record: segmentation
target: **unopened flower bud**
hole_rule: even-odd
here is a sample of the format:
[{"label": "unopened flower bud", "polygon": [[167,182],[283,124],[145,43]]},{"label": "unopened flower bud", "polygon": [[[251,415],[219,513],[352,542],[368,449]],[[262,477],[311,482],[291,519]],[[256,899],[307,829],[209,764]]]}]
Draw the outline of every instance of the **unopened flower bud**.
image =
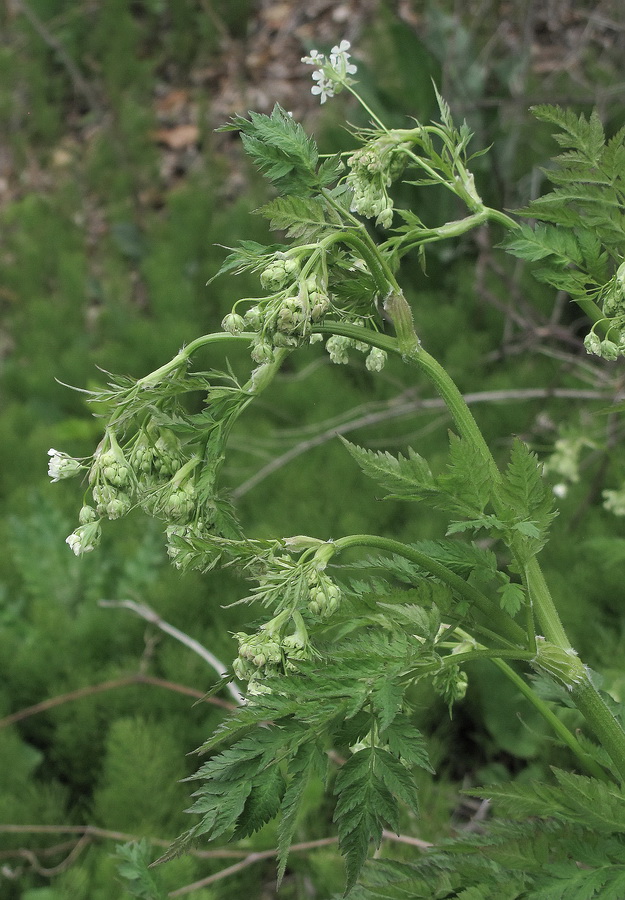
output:
[{"label": "unopened flower bud", "polygon": [[387,354],[384,350],[374,347],[370,351],[365,361],[366,368],[372,372],[380,372],[383,368],[387,359]]},{"label": "unopened flower bud", "polygon": [[272,345],[264,339],[259,338],[252,344],[251,356],[254,361],[260,364],[268,362],[273,362],[274,356]]},{"label": "unopened flower bud", "polygon": [[608,361],[613,361],[617,359],[619,355],[618,345],[608,339],[601,341],[600,350],[601,356]]},{"label": "unopened flower bud", "polygon": [[84,525],[97,521],[99,517],[96,511],[92,506],[88,505],[84,505],[81,509],[79,515],[79,524]]},{"label": "unopened flower bud", "polygon": [[593,332],[588,333],[584,340],[584,346],[586,350],[589,354],[601,355],[601,339]]},{"label": "unopened flower bud", "polygon": [[109,519],[117,519],[125,515],[130,511],[132,504],[129,496],[120,492],[118,495],[109,501],[106,505],[106,514]]},{"label": "unopened flower bud", "polygon": [[224,317],[221,324],[223,331],[233,335],[237,335],[244,331],[245,327],[245,321],[243,317],[236,313],[232,312]]},{"label": "unopened flower bud", "polygon": [[337,335],[332,335],[326,342],[326,349],[330,356],[330,359],[336,364],[348,364],[349,360],[348,353],[348,349],[352,346],[353,342],[348,338]]},{"label": "unopened flower bud", "polygon": [[258,306],[254,306],[247,310],[244,316],[244,324],[253,331],[259,331],[262,325],[263,319],[263,314],[261,308]]}]

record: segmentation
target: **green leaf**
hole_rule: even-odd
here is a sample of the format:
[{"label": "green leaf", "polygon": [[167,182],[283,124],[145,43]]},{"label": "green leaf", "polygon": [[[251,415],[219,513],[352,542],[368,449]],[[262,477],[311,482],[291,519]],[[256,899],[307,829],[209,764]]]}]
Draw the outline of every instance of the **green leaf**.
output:
[{"label": "green leaf", "polygon": [[336,225],[330,225],[327,216],[327,205],[325,201],[319,198],[311,197],[285,196],[276,198],[266,204],[257,211],[269,219],[271,230],[285,230],[288,238],[309,241],[315,240],[331,228],[336,228]]},{"label": "green leaf", "polygon": [[430,764],[423,736],[420,732],[403,713],[398,713],[393,720],[382,733],[381,737],[386,742],[391,753],[405,762],[425,769],[431,773],[435,773]]},{"label": "green leaf", "polygon": [[256,777],[252,783],[251,789],[237,823],[232,839],[237,840],[252,834],[277,815],[285,790],[285,780],[279,768],[274,767]]},{"label": "green leaf", "polygon": [[247,271],[257,271],[266,267],[268,261],[276,252],[286,249],[284,245],[268,245],[249,240],[242,240],[237,247],[233,249],[223,262],[215,275],[209,280],[209,284],[221,275],[229,273],[238,274]]},{"label": "green leaf", "polygon": [[339,436],[342,441],[365,475],[371,478],[395,496],[410,499],[420,499],[423,494],[423,488],[427,490],[435,488],[435,483],[427,462],[418,454],[409,448],[407,458],[399,454],[396,458],[388,452],[375,452],[352,444],[344,438]]},{"label": "green leaf", "polygon": [[115,849],[115,856],[118,861],[118,873],[124,879],[126,890],[138,900],[166,900],[168,893],[149,869],[149,859],[153,850],[145,838],[140,841],[117,845]]},{"label": "green leaf", "polygon": [[415,815],[419,815],[419,808],[416,784],[408,769],[393,755],[384,749],[375,747],[375,765],[377,774],[384,783],[389,791],[399,800],[407,804]]},{"label": "green leaf", "polygon": [[450,432],[449,436],[450,444],[450,461],[447,472],[437,479],[437,486],[471,509],[481,513],[490,499],[492,482],[490,466],[473,442],[468,441]]},{"label": "green leaf", "polygon": [[328,764],[327,756],[320,748],[315,741],[309,741],[301,746],[296,754],[290,762],[288,772],[289,781],[282,800],[280,822],[278,828],[278,866],[277,885],[279,889],[285,871],[289,851],[297,821],[297,816],[301,806],[307,786],[312,775],[322,775]]},{"label": "green leaf", "polygon": [[371,695],[373,706],[377,716],[379,730],[382,732],[391,724],[401,707],[403,700],[405,689],[397,680],[395,673],[389,677],[382,677],[376,682]]},{"label": "green leaf", "polygon": [[308,137],[302,126],[293,119],[286,111],[276,104],[270,116],[253,112],[249,113],[249,119],[237,115],[230,123],[219,130],[239,130],[245,149],[256,165],[279,189],[282,193],[304,195],[315,189],[319,189],[335,178],[338,170],[337,160],[323,162],[317,173],[318,153],[314,140]]},{"label": "green leaf", "polygon": [[482,528],[489,530],[501,528],[503,524],[499,519],[492,515],[487,515],[477,518],[453,522],[448,527],[446,533],[448,535],[464,532],[468,530],[478,530]]},{"label": "green leaf", "polygon": [[544,541],[546,532],[554,516],[553,510],[554,502],[553,495],[542,476],[542,468],[536,457],[522,441],[516,439],[513,444],[510,461],[501,484],[498,489],[499,498],[508,507],[509,521],[514,530],[533,541],[532,548],[536,553]]},{"label": "green leaf", "polygon": [[511,616],[515,616],[525,603],[526,597],[523,587],[520,585],[512,582],[508,582],[499,588],[500,600],[500,607]]},{"label": "green leaf", "polygon": [[556,125],[564,134],[554,133],[555,140],[563,147],[575,147],[586,162],[596,166],[601,157],[605,142],[605,136],[598,114],[593,110],[589,119],[582,115],[577,116],[573,110],[562,108],[556,105],[543,104],[534,106],[531,110],[537,119]]},{"label": "green leaf", "polygon": [[366,860],[370,844],[379,847],[384,827],[399,829],[397,802],[386,786],[376,766],[376,748],[366,748],[352,755],[338,772],[334,792],[337,797],[334,818],[338,829],[340,850],[345,858],[346,870],[346,894],[353,887]]}]

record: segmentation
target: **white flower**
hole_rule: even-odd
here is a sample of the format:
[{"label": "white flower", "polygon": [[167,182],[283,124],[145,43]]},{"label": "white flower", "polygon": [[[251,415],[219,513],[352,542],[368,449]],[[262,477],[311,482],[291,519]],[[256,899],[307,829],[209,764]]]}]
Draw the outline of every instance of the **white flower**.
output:
[{"label": "white flower", "polygon": [[309,56],[305,56],[301,58],[301,62],[312,65],[319,65],[323,64],[324,56],[319,51],[312,49]]},{"label": "white flower", "polygon": [[348,76],[355,74],[358,66],[350,62],[350,55],[348,51],[351,45],[348,40],[343,40],[333,47],[328,58],[316,50],[312,50],[309,56],[302,57],[301,61],[307,64],[321,66],[311,76],[316,83],[311,90],[314,95],[319,95],[322,105],[329,98],[340,92],[344,87],[353,83]]},{"label": "white flower", "polygon": [[559,498],[563,498],[567,496],[568,492],[568,485],[562,482],[556,484],[552,486],[552,491],[555,496]]},{"label": "white flower", "polygon": [[52,448],[47,451],[50,458],[48,465],[48,474],[53,482],[72,477],[78,473],[82,467],[79,461],[65,454]]},{"label": "white flower", "polygon": [[316,70],[312,75],[313,80],[317,82],[311,89],[311,93],[314,95],[320,95],[320,100],[321,104],[325,103],[327,99],[333,97],[335,92],[334,91],[333,82],[328,78],[326,76],[322,70]]},{"label": "white flower", "polygon": [[355,74],[357,71],[357,66],[349,61],[351,55],[346,52],[350,49],[351,43],[346,40],[342,40],[339,45],[334,46],[331,51],[330,58],[330,65],[336,70],[339,75],[343,76],[346,74]]},{"label": "white flower", "polygon": [[79,526],[72,534],[66,538],[66,542],[77,557],[78,556],[93,551],[99,542],[101,534],[100,523],[98,521]]}]

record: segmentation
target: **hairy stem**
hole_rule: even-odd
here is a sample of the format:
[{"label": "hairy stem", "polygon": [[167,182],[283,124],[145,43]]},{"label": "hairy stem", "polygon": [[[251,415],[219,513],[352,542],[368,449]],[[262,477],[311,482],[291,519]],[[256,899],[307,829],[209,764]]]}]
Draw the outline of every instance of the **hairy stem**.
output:
[{"label": "hairy stem", "polygon": [[611,712],[586,674],[580,682],[570,686],[571,698],[586,720],[603,747],[610,756],[621,781],[625,783],[625,733],[620,724]]},{"label": "hairy stem", "polygon": [[500,658],[492,658],[493,662],[519,690],[522,694],[551,726],[563,744],[571,750],[589,774],[604,781],[608,780],[605,771],[590,755],[585,752],[573,734],[555,714],[546,702],[540,698],[526,681],[505,662]]},{"label": "hairy stem", "polygon": [[[318,326],[315,330],[321,333],[338,333],[400,355],[406,362],[418,366],[432,381],[446,404],[460,435],[474,444],[489,467],[495,484],[501,480],[501,474],[476,422],[456,385],[443,367],[420,347],[409,353],[403,352],[397,340],[357,326],[338,324],[330,326]],[[610,756],[619,775],[625,780],[625,732],[587,678],[580,683],[567,685],[572,699]],[[572,647],[563,627],[536,557],[524,562],[526,581],[537,619],[548,642],[565,651]],[[499,611],[490,600],[479,592],[480,600],[475,602],[476,608],[486,610],[484,599],[508,624],[508,628],[497,623],[497,631],[517,645],[525,645],[528,636],[507,616]],[[390,552],[403,553],[386,545]],[[370,544],[384,549],[381,543]],[[385,538],[373,538],[373,540],[383,542]],[[522,641],[518,636],[518,631],[524,635]],[[450,580],[440,577],[453,587]],[[463,586],[469,587],[463,580],[459,579]]]}]

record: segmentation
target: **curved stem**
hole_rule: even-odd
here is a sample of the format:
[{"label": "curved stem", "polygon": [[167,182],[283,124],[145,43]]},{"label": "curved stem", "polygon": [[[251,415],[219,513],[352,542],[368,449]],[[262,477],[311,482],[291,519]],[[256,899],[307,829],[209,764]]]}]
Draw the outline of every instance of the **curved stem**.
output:
[{"label": "curved stem", "polygon": [[512,645],[524,645],[525,633],[508,615],[504,613],[484,594],[444,565],[415,548],[393,539],[375,535],[360,534],[347,536],[333,541],[332,548],[339,552],[352,547],[371,547],[400,556],[414,562],[426,571],[438,578],[471,603],[481,612],[488,617],[489,623],[499,638]]},{"label": "curved stem", "polygon": [[217,332],[198,337],[180,350],[170,361],[137,381],[137,385],[141,388],[148,388],[163,381],[168,375],[186,364],[194,352],[202,347],[212,343],[239,342],[250,342],[256,335],[249,333],[234,335],[224,332]]},{"label": "curved stem", "polygon": [[509,680],[513,682],[520,692],[537,710],[541,715],[552,727],[559,739],[572,751],[589,774],[604,781],[609,780],[604,770],[590,755],[585,752],[573,734],[555,714],[544,700],[543,701],[519,674],[500,658],[492,658],[493,663],[506,675]]},{"label": "curved stem", "polygon": [[393,288],[399,290],[399,286],[388,264],[379,251],[378,247],[369,237],[363,229],[362,236],[350,231],[342,231],[334,233],[325,238],[322,243],[326,246],[336,243],[342,242],[355,249],[367,265],[374,280],[379,293],[384,297]]}]

